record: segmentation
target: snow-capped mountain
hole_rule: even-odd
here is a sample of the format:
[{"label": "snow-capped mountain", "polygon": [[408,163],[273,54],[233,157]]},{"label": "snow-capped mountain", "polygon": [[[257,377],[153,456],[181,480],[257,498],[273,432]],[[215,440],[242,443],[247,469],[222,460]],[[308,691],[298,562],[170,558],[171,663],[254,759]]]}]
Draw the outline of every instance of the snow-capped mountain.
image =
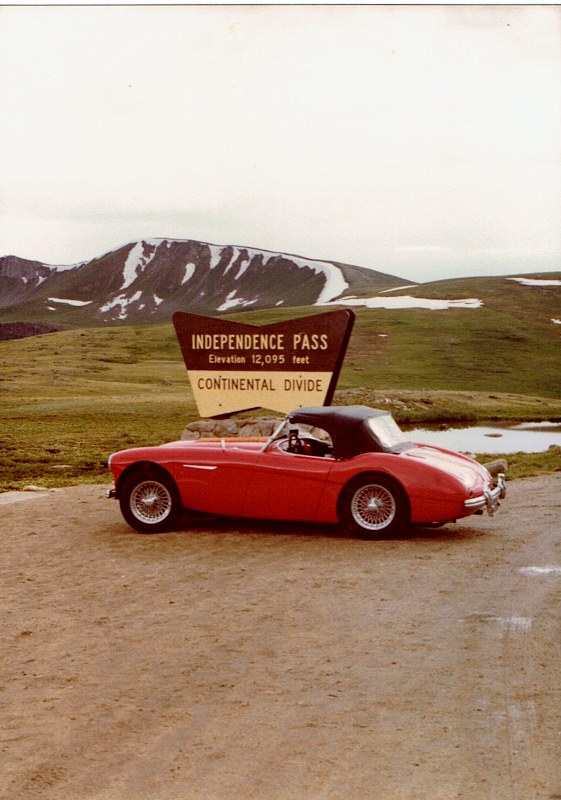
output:
[{"label": "snow-capped mountain", "polygon": [[169,320],[174,312],[180,310],[212,315],[229,312],[265,308],[322,305],[338,298],[364,291],[377,292],[404,284],[399,278],[364,268],[244,247],[215,245],[191,240],[151,239],[131,243],[92,260],[69,266],[53,266],[12,256],[0,257],[0,318],[6,321],[21,320],[87,324],[122,321],[133,323]]}]

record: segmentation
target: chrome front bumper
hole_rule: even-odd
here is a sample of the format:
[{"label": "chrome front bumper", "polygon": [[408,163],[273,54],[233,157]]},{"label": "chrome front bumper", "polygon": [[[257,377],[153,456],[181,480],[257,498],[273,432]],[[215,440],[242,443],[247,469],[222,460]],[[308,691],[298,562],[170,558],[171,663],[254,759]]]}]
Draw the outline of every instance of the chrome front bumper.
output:
[{"label": "chrome front bumper", "polygon": [[489,515],[491,516],[498,511],[500,504],[500,500],[506,496],[506,485],[504,473],[497,474],[497,481],[495,487],[491,490],[487,490],[481,495],[469,499],[465,501],[465,507],[470,510],[476,511],[486,509]]}]

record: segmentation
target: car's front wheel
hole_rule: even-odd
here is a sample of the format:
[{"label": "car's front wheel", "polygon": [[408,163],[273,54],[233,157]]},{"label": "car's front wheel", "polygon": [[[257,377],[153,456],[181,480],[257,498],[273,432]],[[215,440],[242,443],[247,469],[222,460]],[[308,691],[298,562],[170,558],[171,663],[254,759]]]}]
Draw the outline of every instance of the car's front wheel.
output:
[{"label": "car's front wheel", "polygon": [[392,535],[400,531],[407,525],[409,517],[408,501],[405,492],[395,481],[385,475],[365,475],[354,480],[345,489],[341,497],[339,511],[341,522],[347,530],[367,539]]},{"label": "car's front wheel", "polygon": [[136,471],[126,479],[119,491],[119,499],[121,511],[125,519],[131,527],[140,532],[147,533],[156,533],[168,531],[174,529],[179,522],[183,509],[177,488],[172,478],[165,472],[151,468]]}]

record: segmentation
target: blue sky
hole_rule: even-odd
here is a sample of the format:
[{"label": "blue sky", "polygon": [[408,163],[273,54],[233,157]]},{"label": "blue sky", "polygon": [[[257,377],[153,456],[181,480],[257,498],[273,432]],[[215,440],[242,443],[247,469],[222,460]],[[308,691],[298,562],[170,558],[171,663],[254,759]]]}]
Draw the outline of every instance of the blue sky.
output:
[{"label": "blue sky", "polygon": [[77,263],[139,238],[165,237],[241,245],[360,265],[421,281],[443,277],[561,270],[561,7],[555,6],[227,6],[70,6],[0,7],[0,255],[14,254],[55,264]]}]

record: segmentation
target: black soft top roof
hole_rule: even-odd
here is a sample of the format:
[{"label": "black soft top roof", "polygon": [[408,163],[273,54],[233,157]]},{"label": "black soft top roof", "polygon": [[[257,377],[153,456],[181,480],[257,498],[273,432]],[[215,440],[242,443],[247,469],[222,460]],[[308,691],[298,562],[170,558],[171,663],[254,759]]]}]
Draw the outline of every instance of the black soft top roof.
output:
[{"label": "black soft top roof", "polygon": [[[288,416],[291,423],[298,423],[313,426],[324,429],[330,434],[333,442],[333,453],[336,458],[347,459],[366,452],[386,452],[387,450],[378,439],[368,424],[368,420],[375,417],[390,416],[389,412],[360,405],[351,406],[332,406],[306,407],[291,412]],[[388,452],[398,452],[401,448],[397,450],[391,448]]]}]

